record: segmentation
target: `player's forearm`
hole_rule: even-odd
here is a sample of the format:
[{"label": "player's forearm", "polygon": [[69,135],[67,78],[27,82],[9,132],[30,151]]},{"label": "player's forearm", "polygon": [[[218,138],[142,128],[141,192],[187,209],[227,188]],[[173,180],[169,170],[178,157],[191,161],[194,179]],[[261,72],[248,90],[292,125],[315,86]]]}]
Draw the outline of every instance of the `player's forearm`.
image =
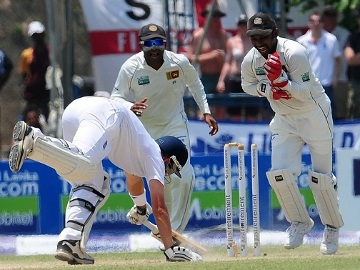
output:
[{"label": "player's forearm", "polygon": [[262,96],[260,95],[259,95],[258,90],[258,82],[254,84],[248,83],[245,81],[243,81],[242,86],[243,91],[248,94],[253,96]]},{"label": "player's forearm", "polygon": [[287,85],[283,88],[281,89],[288,91],[291,95],[292,97],[297,99],[300,100],[305,101],[311,98],[310,91],[311,84],[309,83],[299,83],[292,81],[289,80]]},{"label": "player's forearm", "polygon": [[211,114],[210,113],[210,111],[203,85],[199,78],[199,77],[195,69],[192,65],[188,64],[183,66],[184,70],[185,78],[185,82],[188,88],[199,108],[202,114],[207,113]]},{"label": "player's forearm", "polygon": [[[309,99],[310,97],[310,84],[300,84],[290,81],[289,81],[287,86],[281,89],[288,91],[291,95],[294,98],[305,101]],[[244,92],[254,96],[267,97],[268,97],[268,95],[267,91],[269,91],[268,87],[270,87],[270,85],[269,84],[264,82],[266,86],[266,93],[261,93],[262,87],[258,85],[260,84],[258,83],[254,83],[252,84],[245,81],[243,81],[242,86]]]},{"label": "player's forearm", "polygon": [[172,236],[172,232],[170,220],[168,213],[162,209],[156,213],[154,212],[155,219],[161,238],[165,248],[166,249],[170,248],[173,244]]},{"label": "player's forearm", "polygon": [[169,215],[165,204],[164,195],[164,185],[159,181],[155,179],[151,179],[149,182],[150,193],[153,210],[154,217],[163,243],[165,248],[166,249],[170,248],[173,244],[172,235],[172,230]]},{"label": "player's forearm", "polygon": [[131,108],[134,104],[132,102],[128,101],[124,98],[119,95],[112,93],[111,95],[111,99],[116,100],[118,102],[119,102],[125,106],[126,108],[131,109]]},{"label": "player's forearm", "polygon": [[192,94],[194,99],[198,106],[202,114],[209,113],[207,114],[211,114],[209,107],[204,89],[202,85],[202,84],[200,85],[195,86],[197,87],[191,86],[189,86],[189,90]]}]

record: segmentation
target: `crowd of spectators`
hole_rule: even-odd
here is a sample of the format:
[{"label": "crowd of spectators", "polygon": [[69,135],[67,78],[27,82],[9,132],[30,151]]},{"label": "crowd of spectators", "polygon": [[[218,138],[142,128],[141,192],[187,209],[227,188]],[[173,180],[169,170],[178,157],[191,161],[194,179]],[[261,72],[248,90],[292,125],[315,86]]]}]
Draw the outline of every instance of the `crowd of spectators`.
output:
[{"label": "crowd of spectators", "polygon": [[[327,6],[321,10],[316,10],[310,13],[307,28],[303,35],[295,37],[290,36],[287,24],[293,20],[287,17],[285,21],[286,37],[297,41],[306,47],[314,73],[319,79],[332,103],[332,113],[335,120],[355,119],[360,117],[360,107],[355,105],[360,104],[360,57],[356,54],[360,53],[359,30],[352,32],[341,25],[342,14],[331,6]],[[241,86],[241,65],[242,59],[251,46],[246,33],[246,25],[247,19],[245,14],[240,14],[236,21],[236,33],[227,33],[221,24],[221,19],[227,15],[221,10],[218,4],[212,10],[212,16],[208,16],[210,9],[210,5],[200,14],[210,20],[208,32],[202,27],[194,31],[194,37],[188,48],[187,56],[191,62],[199,64],[199,70],[206,94],[214,94],[209,99],[210,104],[225,104],[224,99],[239,99],[238,106],[235,100],[229,101],[226,109],[219,106],[211,107],[217,119],[252,121],[256,121],[272,114],[266,110],[261,110],[261,117],[259,107],[250,102],[248,103],[239,101],[247,96],[225,94],[243,93]],[[279,27],[281,19],[277,13],[275,19]],[[356,12],[355,16],[360,25],[360,13]],[[199,55],[195,55],[198,48]]]},{"label": "crowd of spectators", "polygon": [[[246,14],[239,14],[235,21],[235,31],[227,32],[222,25],[222,20],[227,14],[220,7],[215,1],[214,7],[210,3],[201,13],[206,25],[194,30],[193,37],[187,48],[186,54],[191,63],[197,68],[206,94],[210,94],[209,101],[214,115],[218,120],[249,121],[264,120],[264,113],[271,117],[272,112],[260,111],[258,105],[245,101],[247,97],[241,88],[241,63],[244,56],[251,47],[249,39],[246,35],[247,19]],[[307,48],[314,72],[319,79],[332,102],[333,116],[335,120],[355,119],[360,117],[360,107],[355,105],[360,104],[360,58],[358,54],[360,50],[359,29],[351,31],[341,25],[342,15],[334,7],[328,6],[321,10],[312,12],[309,16],[308,31],[298,38],[292,37]],[[40,21],[33,21],[28,24],[27,33],[32,42],[31,46],[24,49],[20,56],[17,68],[23,82],[23,96],[26,108],[31,107],[37,107],[40,117],[46,122],[48,121],[50,93],[46,86],[45,78],[47,70],[50,64],[49,49],[46,42],[45,27]],[[4,72],[4,68],[0,68],[1,78],[0,89],[9,77],[12,69],[12,61],[2,52],[0,58],[1,64],[7,68],[10,72]],[[360,26],[360,7],[355,15]],[[276,21],[280,26],[281,20],[279,14],[274,15]],[[225,98],[233,98],[232,102],[227,103]],[[288,23],[293,20],[287,17],[284,22]],[[286,25],[286,38],[290,34]],[[237,105],[237,100],[245,100]]]}]

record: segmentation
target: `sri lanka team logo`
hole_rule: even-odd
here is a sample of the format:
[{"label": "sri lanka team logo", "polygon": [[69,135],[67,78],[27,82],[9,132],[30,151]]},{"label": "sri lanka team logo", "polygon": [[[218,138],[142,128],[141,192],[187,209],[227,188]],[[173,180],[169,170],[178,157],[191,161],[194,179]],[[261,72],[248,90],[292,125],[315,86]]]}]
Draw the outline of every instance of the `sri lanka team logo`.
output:
[{"label": "sri lanka team logo", "polygon": [[179,70],[175,70],[175,71],[166,72],[166,74],[167,80],[171,80],[175,79],[179,77]]}]

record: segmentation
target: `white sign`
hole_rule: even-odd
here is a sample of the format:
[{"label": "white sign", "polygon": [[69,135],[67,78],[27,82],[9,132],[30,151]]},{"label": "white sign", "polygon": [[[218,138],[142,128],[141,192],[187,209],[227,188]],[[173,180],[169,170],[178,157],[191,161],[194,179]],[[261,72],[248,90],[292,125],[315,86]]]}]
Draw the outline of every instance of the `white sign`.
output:
[{"label": "white sign", "polygon": [[95,81],[95,89],[98,91],[106,91],[111,92],[122,63],[132,55],[139,52],[138,41],[138,33],[140,28],[144,25],[151,23],[162,25],[163,19],[163,7],[162,0],[135,1],[122,1],[106,0],[102,1],[92,0],[80,0],[85,17],[89,33],[92,51],[92,63]]}]

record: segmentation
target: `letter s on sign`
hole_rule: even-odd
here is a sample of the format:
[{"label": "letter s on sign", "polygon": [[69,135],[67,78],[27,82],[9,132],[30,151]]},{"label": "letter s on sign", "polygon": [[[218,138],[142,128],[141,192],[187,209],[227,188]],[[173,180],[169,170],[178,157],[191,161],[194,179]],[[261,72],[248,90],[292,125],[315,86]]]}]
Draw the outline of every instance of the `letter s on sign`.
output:
[{"label": "letter s on sign", "polygon": [[137,21],[142,20],[149,18],[151,11],[150,6],[147,5],[143,3],[140,3],[134,0],[125,0],[125,2],[129,5],[133,7],[142,9],[144,12],[142,16],[135,15],[133,11],[128,11],[126,12],[128,16],[132,19]]}]

